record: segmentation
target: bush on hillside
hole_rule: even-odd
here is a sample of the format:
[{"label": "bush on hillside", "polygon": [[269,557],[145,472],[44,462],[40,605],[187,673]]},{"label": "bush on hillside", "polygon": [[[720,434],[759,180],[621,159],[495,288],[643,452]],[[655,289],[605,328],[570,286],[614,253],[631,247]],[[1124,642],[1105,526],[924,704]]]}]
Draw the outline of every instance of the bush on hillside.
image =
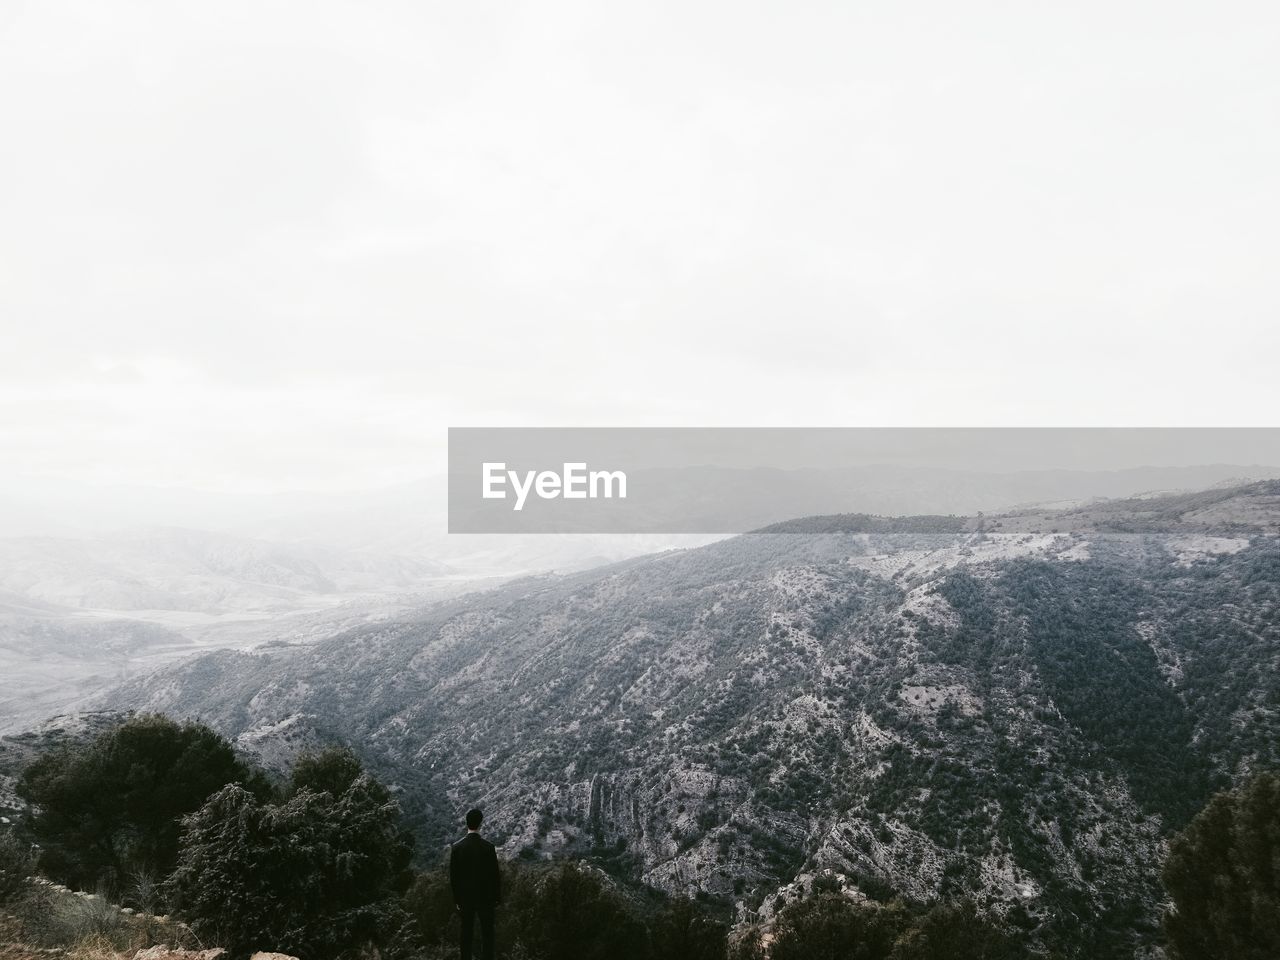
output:
[{"label": "bush on hillside", "polygon": [[977,910],[971,901],[936,904],[897,939],[889,960],[1018,960],[1026,954],[1007,933]]},{"label": "bush on hillside", "polygon": [[27,878],[35,872],[36,857],[30,843],[24,842],[11,831],[7,830],[0,833],[0,907],[14,902],[24,895],[28,887]]},{"label": "bush on hillside", "polygon": [[[300,755],[295,761],[290,775],[288,791],[291,796],[305,789],[339,796],[346,792],[364,772],[363,766],[353,751],[347,746],[327,748],[318,752],[307,752]],[[372,781],[375,787],[382,786]]]},{"label": "bush on hillside", "polygon": [[888,960],[899,935],[907,929],[910,919],[908,911],[898,902],[885,906],[868,903],[856,903],[838,894],[822,894],[790,904],[783,909],[778,918],[774,941],[769,952],[770,960]]}]

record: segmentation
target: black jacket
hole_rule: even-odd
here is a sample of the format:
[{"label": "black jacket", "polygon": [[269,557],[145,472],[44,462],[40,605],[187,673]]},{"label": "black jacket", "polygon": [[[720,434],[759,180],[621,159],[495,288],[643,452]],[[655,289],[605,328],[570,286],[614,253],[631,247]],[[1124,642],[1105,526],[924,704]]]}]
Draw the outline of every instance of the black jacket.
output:
[{"label": "black jacket", "polygon": [[471,906],[491,906],[500,901],[500,874],[495,846],[475,833],[470,833],[452,845],[450,852],[450,879],[455,904]]}]

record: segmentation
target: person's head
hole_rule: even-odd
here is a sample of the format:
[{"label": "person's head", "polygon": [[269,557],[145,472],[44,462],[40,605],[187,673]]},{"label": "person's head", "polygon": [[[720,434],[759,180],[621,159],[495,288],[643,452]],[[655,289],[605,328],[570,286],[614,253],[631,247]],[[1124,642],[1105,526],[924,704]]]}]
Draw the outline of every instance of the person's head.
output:
[{"label": "person's head", "polygon": [[483,820],[483,813],[478,809],[472,809],[467,812],[465,819],[468,830],[475,831],[479,829]]}]

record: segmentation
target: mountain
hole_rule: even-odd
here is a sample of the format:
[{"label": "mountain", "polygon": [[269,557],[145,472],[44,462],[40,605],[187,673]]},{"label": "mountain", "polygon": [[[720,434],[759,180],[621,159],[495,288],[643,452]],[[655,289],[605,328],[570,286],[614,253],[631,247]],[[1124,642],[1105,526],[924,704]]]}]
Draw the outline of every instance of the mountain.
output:
[{"label": "mountain", "polygon": [[402,615],[426,604],[531,571],[581,569],[661,549],[683,540],[675,537],[474,537],[459,558],[466,570],[435,558],[428,541],[418,542],[411,522],[401,528],[403,553],[370,531],[390,533],[395,521],[389,511],[382,516],[383,527],[350,516],[352,542],[322,543],[302,536],[306,524],[296,524],[295,539],[273,540],[189,528],[140,527],[75,536],[28,536],[0,538],[0,672],[7,680],[0,692],[0,731],[21,729],[51,715],[76,709],[111,685],[193,653],[216,648],[248,649],[263,643],[303,641],[328,637],[351,627]]},{"label": "mountain", "polygon": [[966,518],[828,517],[578,574],[525,579],[310,644],[210,653],[119,687],[103,706],[200,717],[277,764],[303,744],[349,741],[392,782],[428,846],[446,841],[463,809],[479,803],[506,856],[585,855],[623,875],[731,904],[739,920],[764,920],[826,870],[866,896],[921,899],[965,893],[1048,943],[1089,958],[1147,955],[1163,896],[1157,877],[1167,838],[1217,789],[1280,759],[1280,485],[1272,481],[1231,488]]}]

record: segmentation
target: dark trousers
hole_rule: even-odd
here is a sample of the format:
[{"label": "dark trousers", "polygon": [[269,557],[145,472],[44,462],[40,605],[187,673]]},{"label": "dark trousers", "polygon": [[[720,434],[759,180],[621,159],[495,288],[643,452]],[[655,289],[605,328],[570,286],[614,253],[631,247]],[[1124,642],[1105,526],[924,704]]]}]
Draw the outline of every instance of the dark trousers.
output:
[{"label": "dark trousers", "polygon": [[495,956],[494,932],[495,928],[495,910],[494,905],[461,904],[460,908],[461,926],[461,960],[473,960],[473,950],[474,921],[479,918],[481,946],[480,960],[494,960]]}]

